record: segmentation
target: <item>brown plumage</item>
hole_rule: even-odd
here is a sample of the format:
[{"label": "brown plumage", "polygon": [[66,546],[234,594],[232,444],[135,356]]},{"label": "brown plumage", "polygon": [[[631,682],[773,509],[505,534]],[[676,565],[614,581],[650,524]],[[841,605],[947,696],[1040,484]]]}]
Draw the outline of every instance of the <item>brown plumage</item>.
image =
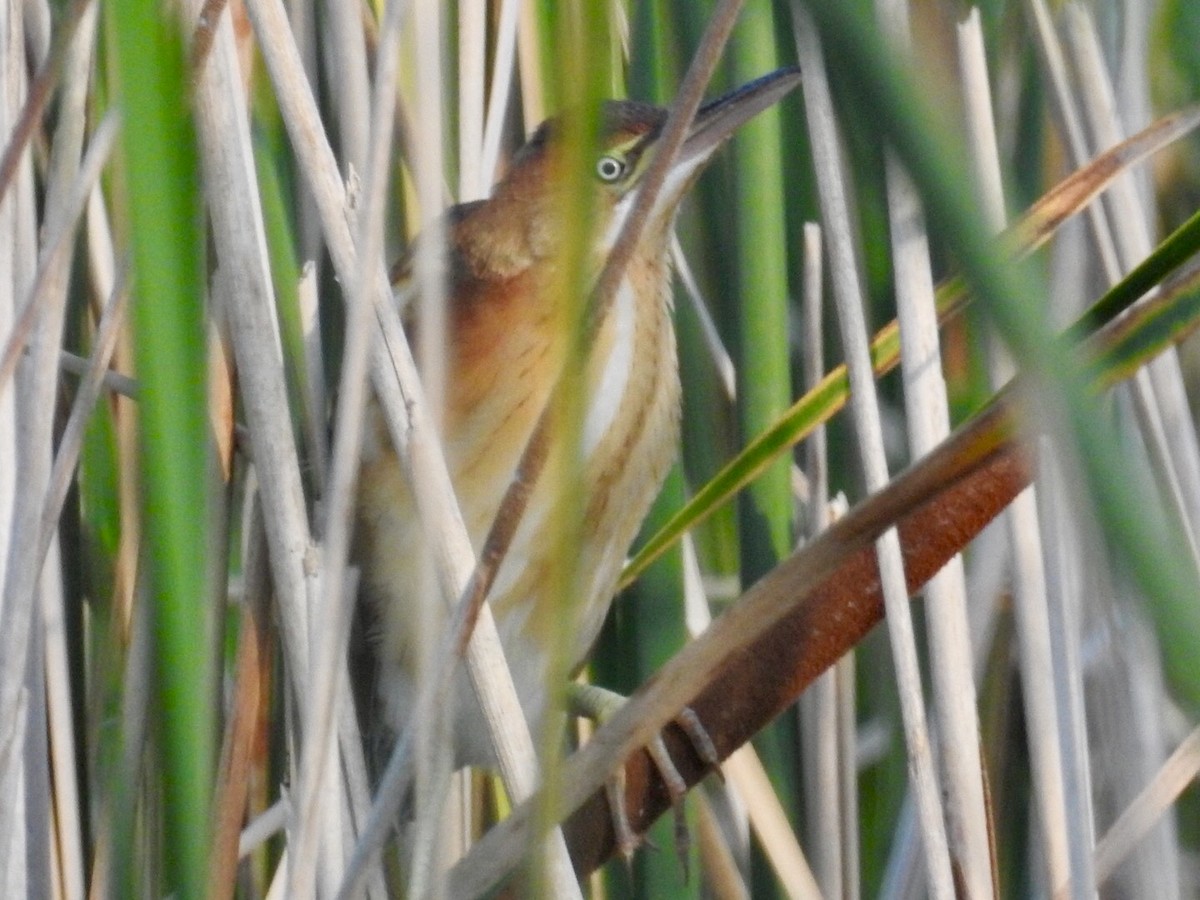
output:
[{"label": "brown plumage", "polygon": [[[662,192],[586,360],[580,482],[568,495],[581,505],[585,532],[576,563],[582,595],[570,604],[554,593],[552,573],[558,548],[551,506],[559,490],[550,477],[540,479],[489,597],[522,704],[534,728],[544,715],[549,638],[568,609],[579,613],[564,633],[574,636],[567,658],[578,665],[590,649],[610,604],[625,555],[676,453],[679,428],[679,378],[671,314],[669,236],[679,202],[702,166],[736,126],[795,85],[796,75],[778,73],[702,109]],[[571,209],[557,188],[561,124],[553,119],[537,129],[489,200],[457,206],[447,214],[447,347],[443,426],[446,461],[472,542],[478,553],[524,448],[562,370],[569,346],[560,307],[566,219]],[[367,434],[360,484],[358,546],[365,594],[376,625],[381,699],[391,726],[402,726],[415,699],[414,676],[421,651],[436,644],[429,629],[445,616],[445,606],[421,580],[429,576],[413,502],[381,422]],[[595,183],[597,216],[593,262],[597,272],[628,211],[667,114],[663,109],[630,101],[604,105]],[[464,679],[458,702],[455,739],[459,763],[486,763],[491,757],[476,706]],[[546,472],[555,471],[558,446],[552,444]]]}]

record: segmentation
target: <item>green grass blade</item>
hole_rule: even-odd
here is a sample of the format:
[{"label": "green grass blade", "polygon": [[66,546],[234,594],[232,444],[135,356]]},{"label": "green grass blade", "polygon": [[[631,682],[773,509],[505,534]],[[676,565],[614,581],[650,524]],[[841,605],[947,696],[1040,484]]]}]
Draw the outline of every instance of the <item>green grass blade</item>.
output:
[{"label": "green grass blade", "polygon": [[[777,106],[745,125],[734,138],[731,156],[735,167],[731,215],[735,229],[738,407],[742,435],[755,435],[767,428],[791,402],[787,234],[780,111]],[[784,455],[767,463],[742,497],[739,511],[740,583],[754,583],[791,551],[793,502],[790,458]],[[730,47],[735,83],[745,83],[779,66],[773,8],[768,4],[746,4]],[[784,717],[758,736],[755,743],[771,774],[782,806],[794,817],[799,778],[798,743],[794,717]],[[756,859],[751,869],[751,892],[760,897],[776,887],[764,856]]]},{"label": "green grass blade", "polygon": [[[771,109],[744,126],[734,138],[732,154],[736,167],[732,214],[738,239],[736,264],[739,336],[739,411],[744,435],[758,434],[772,423],[792,399],[788,342],[788,296],[785,218],[779,109]],[[743,582],[755,580],[791,550],[792,501],[789,464],[785,459],[766,464],[749,492],[741,519]],[[771,6],[753,4],[745,10],[731,46],[736,81],[741,84],[778,67]]]},{"label": "green grass blade", "polygon": [[205,420],[205,329],[203,323],[201,250],[204,239],[197,189],[197,158],[187,99],[189,87],[178,21],[159,4],[142,0],[121,0],[111,6],[123,122],[124,175],[128,191],[129,238],[136,281],[134,313],[138,374],[141,384],[141,466],[153,609],[155,686],[160,729],[166,875],[171,892],[181,898],[202,897],[204,890],[214,732],[208,634],[211,616],[205,606],[207,430]]}]

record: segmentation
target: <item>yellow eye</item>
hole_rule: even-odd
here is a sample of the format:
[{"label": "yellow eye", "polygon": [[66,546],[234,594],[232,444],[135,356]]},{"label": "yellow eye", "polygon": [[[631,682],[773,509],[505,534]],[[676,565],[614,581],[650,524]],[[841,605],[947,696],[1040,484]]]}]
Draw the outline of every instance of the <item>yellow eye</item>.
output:
[{"label": "yellow eye", "polygon": [[609,155],[603,155],[598,161],[596,167],[597,178],[606,183],[614,183],[622,177],[626,170],[626,163],[617,157]]}]

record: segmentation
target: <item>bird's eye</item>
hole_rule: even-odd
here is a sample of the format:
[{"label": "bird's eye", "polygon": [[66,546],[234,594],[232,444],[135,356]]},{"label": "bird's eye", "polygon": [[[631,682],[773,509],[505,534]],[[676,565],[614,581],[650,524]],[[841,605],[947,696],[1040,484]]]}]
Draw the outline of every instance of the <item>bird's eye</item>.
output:
[{"label": "bird's eye", "polygon": [[622,160],[616,157],[609,155],[603,155],[598,161],[596,167],[596,175],[602,182],[611,183],[615,182],[622,177],[626,169],[626,163]]}]

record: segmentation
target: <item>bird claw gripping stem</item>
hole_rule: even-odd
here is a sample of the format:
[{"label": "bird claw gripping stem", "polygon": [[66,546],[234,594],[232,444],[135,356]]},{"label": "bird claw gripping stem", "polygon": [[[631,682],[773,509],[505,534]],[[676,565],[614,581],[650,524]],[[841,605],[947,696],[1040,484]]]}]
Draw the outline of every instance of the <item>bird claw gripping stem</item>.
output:
[{"label": "bird claw gripping stem", "polygon": [[[689,786],[675,765],[661,732],[654,736],[645,749],[659,774],[668,793],[674,817],[675,847],[686,882],[689,877],[688,852],[692,841],[682,805]],[[634,853],[642,843],[650,843],[646,838],[637,834],[631,826],[625,801],[625,774],[623,766],[605,783],[617,850],[628,866]],[[572,683],[569,693],[569,704],[573,712],[603,724],[626,702],[624,696],[595,685]],[[696,714],[690,707],[685,707],[673,720],[687,737],[697,755],[706,766],[721,777],[720,762],[714,743]]]}]

